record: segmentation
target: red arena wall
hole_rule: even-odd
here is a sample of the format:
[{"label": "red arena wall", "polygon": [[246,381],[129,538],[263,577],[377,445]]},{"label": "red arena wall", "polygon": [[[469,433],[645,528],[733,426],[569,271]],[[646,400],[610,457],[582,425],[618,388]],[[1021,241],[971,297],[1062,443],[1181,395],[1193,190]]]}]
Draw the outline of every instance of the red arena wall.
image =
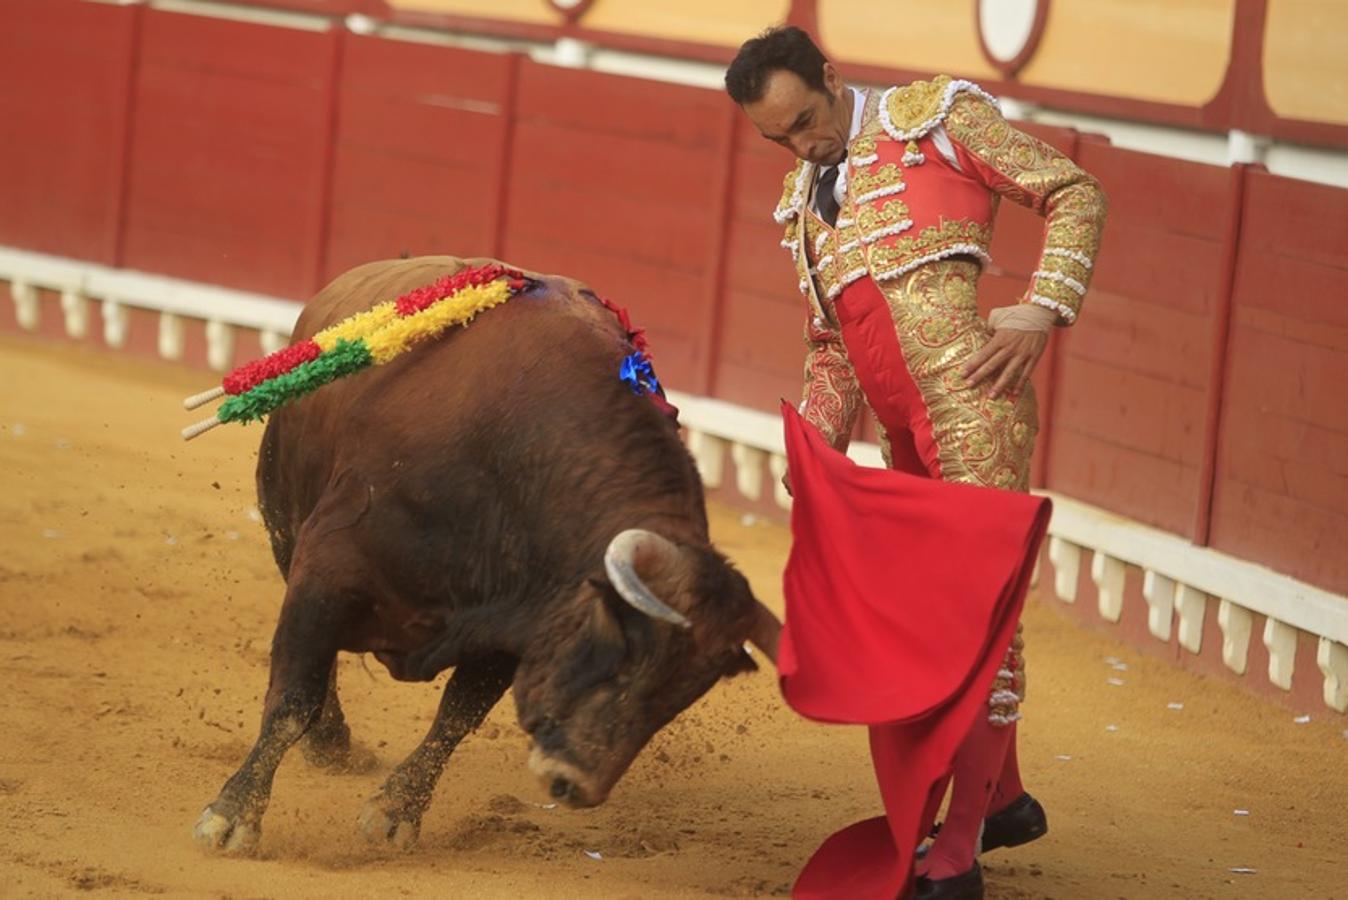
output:
[{"label": "red arena wall", "polygon": [[134,91],[121,265],[133,268],[282,296],[303,296],[317,284],[331,134],[336,36],[149,10],[144,11]]},{"label": "red arena wall", "polygon": [[508,170],[507,158],[517,57],[469,52],[446,47],[389,41],[346,35],[343,42],[337,98],[334,158],[325,241],[323,282],[356,264],[405,252],[414,255],[452,251],[459,255],[491,255],[499,252],[499,226],[504,220],[501,199]]},{"label": "red arena wall", "polygon": [[139,9],[70,2],[0,2],[0,32],[7,36],[0,57],[0,113],[7,135],[0,143],[0,243],[111,264],[116,260],[124,184],[124,151],[133,92],[129,89],[137,53]]},{"label": "red arena wall", "polygon": [[1211,523],[1211,544],[1233,555],[1258,560],[1311,583],[1348,595],[1348,395],[1348,192],[1252,171],[1246,184],[1225,372]]},{"label": "red arena wall", "polygon": [[1061,341],[1056,401],[1053,407],[1049,484],[1055,489],[1168,531],[1191,536],[1200,498],[1207,439],[1205,434],[1206,402],[1212,389],[1213,328],[1228,297],[1223,294],[1231,261],[1226,243],[1238,200],[1238,171],[1122,150],[1097,142],[1085,141],[1077,160],[1100,179],[1111,202],[1109,223],[1084,315]]},{"label": "red arena wall", "polygon": [[[790,160],[756,135],[719,91],[536,64],[518,56],[325,31],[288,28],[69,0],[0,1],[0,32],[12,37],[0,59],[0,110],[12,139],[0,143],[0,244],[301,300],[335,274],[362,261],[408,254],[494,255],[526,268],[572,275],[621,303],[648,329],[662,380],[677,389],[767,411],[799,396],[804,311],[771,214]],[[1124,150],[1069,129],[1025,126],[1101,177],[1113,210],[1082,322],[1060,333],[1037,377],[1044,431],[1036,470],[1038,484],[1338,592],[1348,594],[1348,563],[1340,551],[1348,526],[1348,410],[1339,387],[1348,383],[1348,191],[1273,176],[1256,167],[1220,168]],[[988,307],[1013,301],[1034,269],[1042,224],[1028,212],[1004,203],[982,300]],[[306,9],[338,13],[358,6],[313,0]],[[0,327],[16,327],[6,302]]]}]

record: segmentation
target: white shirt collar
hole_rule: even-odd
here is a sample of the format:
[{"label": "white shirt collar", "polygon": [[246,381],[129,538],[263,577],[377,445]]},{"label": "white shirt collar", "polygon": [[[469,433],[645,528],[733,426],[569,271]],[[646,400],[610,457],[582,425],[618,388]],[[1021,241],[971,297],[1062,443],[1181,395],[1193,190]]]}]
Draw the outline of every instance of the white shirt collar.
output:
[{"label": "white shirt collar", "polygon": [[865,103],[865,94],[861,90],[848,86],[853,96],[853,106],[851,123],[848,138],[849,143],[856,138],[861,129]]},{"label": "white shirt collar", "polygon": [[[860,133],[865,105],[865,93],[848,85],[853,97],[853,106],[851,123],[847,140],[849,144]],[[846,193],[848,167],[845,160],[839,164],[839,175],[834,185],[833,193],[836,201],[841,205]],[[811,208],[818,212],[817,197],[812,195],[810,199]],[[818,167],[817,171],[822,172],[826,167]]]}]

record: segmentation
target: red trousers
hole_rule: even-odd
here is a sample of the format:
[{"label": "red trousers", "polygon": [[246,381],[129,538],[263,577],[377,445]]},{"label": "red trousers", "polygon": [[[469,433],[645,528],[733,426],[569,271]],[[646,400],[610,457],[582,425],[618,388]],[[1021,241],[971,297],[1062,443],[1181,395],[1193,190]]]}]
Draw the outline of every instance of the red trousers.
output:
[{"label": "red trousers", "polygon": [[850,285],[833,303],[850,362],[866,397],[889,442],[892,468],[919,476],[942,478],[939,452],[926,406],[906,363],[886,299],[872,279],[865,277]]}]

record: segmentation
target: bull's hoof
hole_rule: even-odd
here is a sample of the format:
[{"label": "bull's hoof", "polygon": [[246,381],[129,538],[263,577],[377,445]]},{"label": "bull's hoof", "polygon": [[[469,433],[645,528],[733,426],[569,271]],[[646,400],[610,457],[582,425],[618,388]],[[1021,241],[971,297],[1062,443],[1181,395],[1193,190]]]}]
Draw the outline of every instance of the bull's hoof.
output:
[{"label": "bull's hoof", "polygon": [[358,818],[358,827],[370,842],[381,844],[387,844],[404,851],[409,850],[414,846],[419,836],[420,818],[410,819],[385,794],[379,794],[366,801]]},{"label": "bull's hoof", "polygon": [[208,806],[202,813],[193,830],[193,836],[197,843],[207,850],[232,855],[248,855],[255,851],[260,838],[260,829],[257,823],[248,823],[239,818],[230,818],[215,811],[212,807]]}]

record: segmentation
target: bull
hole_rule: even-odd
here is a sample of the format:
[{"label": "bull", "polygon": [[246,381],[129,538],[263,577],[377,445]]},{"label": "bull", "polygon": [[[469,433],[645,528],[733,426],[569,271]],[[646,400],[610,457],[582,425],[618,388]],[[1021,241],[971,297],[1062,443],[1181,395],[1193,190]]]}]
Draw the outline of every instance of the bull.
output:
[{"label": "bull", "polygon": [[[582,285],[565,278],[529,274],[525,290],[472,323],[379,367],[332,383],[268,417],[256,470],[259,505],[286,589],[271,647],[269,678],[258,741],[194,826],[196,841],[215,850],[244,853],[257,845],[276,767],[297,741],[313,763],[341,763],[354,752],[335,686],[337,652],[372,653],[397,680],[428,680],[453,667],[429,733],[362,809],[359,825],[371,840],[413,843],[432,792],[452,752],[511,688],[520,725],[531,743],[529,767],[553,797],[576,808],[601,804],[651,736],[723,678],[755,668],[745,641],[774,656],[779,625],[742,576],[710,543],[701,480],[670,416],[617,377],[632,347],[624,325]],[[341,275],[304,307],[291,338],[296,342],[360,311],[483,260],[426,257],[367,264]]]}]

